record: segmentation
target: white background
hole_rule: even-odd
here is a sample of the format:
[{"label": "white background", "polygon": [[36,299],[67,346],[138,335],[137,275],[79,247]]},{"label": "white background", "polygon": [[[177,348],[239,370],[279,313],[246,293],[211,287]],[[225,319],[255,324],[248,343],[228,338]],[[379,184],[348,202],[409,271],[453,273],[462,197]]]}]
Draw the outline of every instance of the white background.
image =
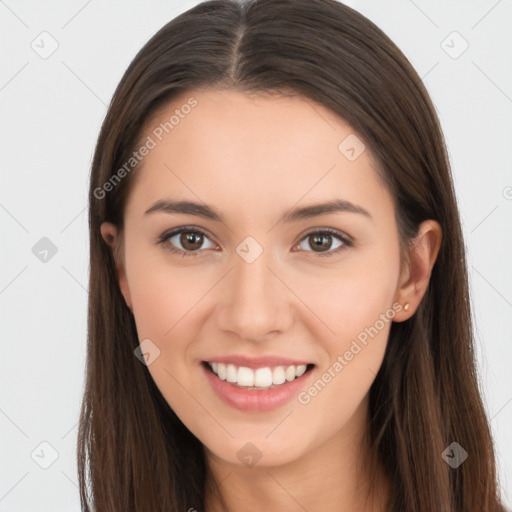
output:
[{"label": "white background", "polygon": [[[1,245],[0,294],[2,354],[0,361],[0,512],[43,511],[79,511],[75,452],[78,414],[84,379],[88,269],[87,182],[94,145],[113,90],[136,53],[155,32],[176,15],[200,2],[194,1],[28,1],[0,0],[0,167],[1,171],[0,204]],[[349,3],[383,29],[407,56],[424,80],[438,111],[449,149],[467,246],[474,311],[477,325],[478,358],[482,387],[498,451],[498,462],[504,490],[512,487],[512,381],[511,377],[512,255],[512,2],[508,0],[463,1],[355,0]],[[32,247],[43,237],[48,237],[59,251],[44,264],[33,254]],[[30,46],[40,44],[43,30],[59,43],[56,51],[44,60]],[[42,469],[35,461],[51,463],[52,449],[41,443],[47,441],[59,456],[48,469]],[[454,59],[445,50],[458,53],[464,43],[454,30],[470,45],[462,55]],[[46,38],[45,48],[50,48],[51,40]],[[505,500],[511,505],[511,490]]]}]

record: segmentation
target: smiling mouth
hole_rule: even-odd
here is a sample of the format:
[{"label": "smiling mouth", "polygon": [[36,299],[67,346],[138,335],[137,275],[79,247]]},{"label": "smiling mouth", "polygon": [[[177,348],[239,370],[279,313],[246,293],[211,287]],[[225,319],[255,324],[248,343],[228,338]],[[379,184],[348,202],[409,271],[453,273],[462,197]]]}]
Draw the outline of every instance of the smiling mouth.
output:
[{"label": "smiling mouth", "polygon": [[311,370],[315,365],[311,364],[295,366],[293,365],[285,366],[263,367],[255,369],[229,364],[203,361],[202,365],[221,380],[225,381],[236,387],[248,390],[265,390],[272,389],[293,381]]}]

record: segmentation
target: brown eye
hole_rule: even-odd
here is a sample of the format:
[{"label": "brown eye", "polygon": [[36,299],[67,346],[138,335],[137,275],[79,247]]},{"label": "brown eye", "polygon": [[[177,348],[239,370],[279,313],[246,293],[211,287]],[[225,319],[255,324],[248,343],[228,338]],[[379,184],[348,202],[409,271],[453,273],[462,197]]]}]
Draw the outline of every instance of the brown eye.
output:
[{"label": "brown eye", "polygon": [[179,240],[184,249],[192,251],[200,249],[203,242],[203,236],[201,233],[193,232],[181,232]]},{"label": "brown eye", "polygon": [[[299,246],[303,251],[316,253],[319,256],[330,256],[339,252],[353,245],[351,240],[338,231],[327,228],[326,229],[314,231],[306,235],[301,241]],[[332,241],[338,239],[337,245]]]},{"label": "brown eye", "polygon": [[315,247],[321,249],[321,251],[328,250],[332,247],[332,237],[329,235],[319,234],[309,235],[308,240],[310,247],[315,248]]},{"label": "brown eye", "polygon": [[215,245],[210,241],[211,246],[204,248],[205,240],[209,241],[209,237],[200,230],[188,228],[181,228],[165,234],[163,234],[157,242],[164,246],[165,249],[173,253],[177,253],[183,256],[197,256],[201,254],[201,249],[215,248]]}]

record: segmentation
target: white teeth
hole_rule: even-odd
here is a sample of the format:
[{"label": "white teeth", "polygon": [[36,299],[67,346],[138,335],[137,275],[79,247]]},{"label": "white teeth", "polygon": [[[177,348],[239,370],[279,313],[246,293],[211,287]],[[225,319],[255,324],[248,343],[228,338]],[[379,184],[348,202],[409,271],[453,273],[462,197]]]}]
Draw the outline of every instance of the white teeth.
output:
[{"label": "white teeth", "polygon": [[279,366],[274,369],[272,376],[272,380],[274,385],[284,384],[285,380],[285,372],[283,367]]},{"label": "white teeth", "polygon": [[218,377],[222,380],[225,380],[226,378],[226,365],[222,363],[218,363],[217,372]]},{"label": "white teeth", "polygon": [[305,365],[301,365],[297,367],[296,372],[296,377],[298,377],[302,376],[305,372],[307,368],[307,366]]},{"label": "white teeth", "polygon": [[290,382],[304,374],[308,365],[290,366],[286,367],[282,366],[278,366],[274,368],[266,367],[255,369],[241,366],[237,368],[234,364],[214,363],[208,363],[216,375],[222,380],[244,387],[267,388],[285,383],[286,381]]},{"label": "white teeth", "polygon": [[245,367],[241,367],[238,369],[237,380],[238,385],[243,386],[254,386],[254,376],[255,378],[254,372],[252,369]]},{"label": "white teeth", "polygon": [[255,375],[254,382],[254,386],[259,387],[270,387],[273,383],[272,372],[270,368],[266,367],[264,368],[260,368],[256,370]]},{"label": "white teeth", "polygon": [[287,381],[293,381],[295,377],[295,368],[294,366],[290,366],[286,369],[285,373],[285,377]]},{"label": "white teeth", "polygon": [[226,378],[227,382],[233,383],[237,382],[237,370],[235,366],[231,364],[228,364],[227,367],[226,374]]}]

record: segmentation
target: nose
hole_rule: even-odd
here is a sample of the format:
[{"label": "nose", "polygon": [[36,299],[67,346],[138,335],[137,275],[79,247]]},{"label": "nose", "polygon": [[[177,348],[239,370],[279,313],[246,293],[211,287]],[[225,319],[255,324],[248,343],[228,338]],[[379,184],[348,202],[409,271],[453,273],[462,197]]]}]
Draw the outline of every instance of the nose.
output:
[{"label": "nose", "polygon": [[292,307],[290,299],[294,295],[286,286],[286,281],[274,267],[265,250],[262,255],[250,264],[238,255],[233,259],[234,267],[225,278],[218,292],[221,298],[217,313],[218,328],[225,332],[235,333],[239,339],[256,342],[265,341],[289,329],[293,320]]}]

